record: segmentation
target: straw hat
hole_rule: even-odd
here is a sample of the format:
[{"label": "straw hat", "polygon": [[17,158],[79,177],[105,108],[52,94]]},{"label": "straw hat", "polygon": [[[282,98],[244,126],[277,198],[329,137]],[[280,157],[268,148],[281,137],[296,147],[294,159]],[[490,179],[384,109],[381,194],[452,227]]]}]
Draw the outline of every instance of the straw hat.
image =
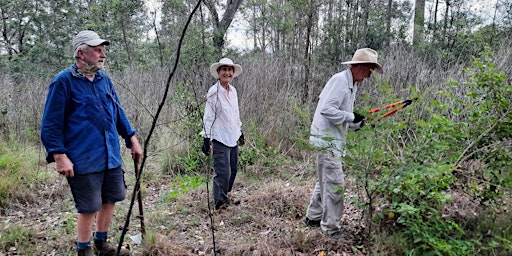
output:
[{"label": "straw hat", "polygon": [[234,68],[234,72],[233,77],[236,77],[242,73],[242,68],[240,65],[236,64],[234,64],[232,60],[228,58],[222,58],[220,61],[211,65],[210,70],[211,74],[216,78],[220,77],[218,75],[217,69],[222,66],[230,66]]},{"label": "straw hat", "polygon": [[376,71],[382,74],[383,72],[382,66],[377,61],[378,55],[376,51],[370,48],[361,48],[363,49],[359,49],[355,52],[351,61],[347,61],[342,63],[343,64],[362,64],[366,63],[375,64],[377,65]]}]

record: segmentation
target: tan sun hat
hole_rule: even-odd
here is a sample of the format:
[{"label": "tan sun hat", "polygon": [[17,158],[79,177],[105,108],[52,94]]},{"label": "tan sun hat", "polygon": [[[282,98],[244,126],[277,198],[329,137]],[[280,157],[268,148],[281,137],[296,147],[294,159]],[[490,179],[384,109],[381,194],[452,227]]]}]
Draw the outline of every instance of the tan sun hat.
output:
[{"label": "tan sun hat", "polygon": [[242,67],[239,65],[234,63],[231,59],[227,58],[222,58],[220,61],[211,65],[210,70],[211,74],[216,78],[219,78],[217,69],[222,66],[230,66],[234,68],[234,72],[233,77],[236,77],[242,73]]},{"label": "tan sun hat", "polygon": [[374,50],[370,48],[361,48],[363,49],[359,49],[355,52],[351,61],[347,61],[342,63],[343,64],[362,64],[367,63],[376,64],[377,66],[376,71],[382,74],[383,70],[381,64],[379,64],[377,60],[378,56],[378,53]]}]

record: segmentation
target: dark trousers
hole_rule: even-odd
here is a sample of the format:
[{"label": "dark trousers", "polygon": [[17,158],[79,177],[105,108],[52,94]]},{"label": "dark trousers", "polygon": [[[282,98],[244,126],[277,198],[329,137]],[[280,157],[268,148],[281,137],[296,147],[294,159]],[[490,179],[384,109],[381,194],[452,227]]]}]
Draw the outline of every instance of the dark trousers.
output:
[{"label": "dark trousers", "polygon": [[234,147],[228,147],[221,143],[213,139],[213,166],[214,170],[213,181],[213,190],[214,202],[216,205],[220,205],[224,203],[228,197],[228,193],[232,190],[234,182],[236,177],[238,165],[238,145]]}]

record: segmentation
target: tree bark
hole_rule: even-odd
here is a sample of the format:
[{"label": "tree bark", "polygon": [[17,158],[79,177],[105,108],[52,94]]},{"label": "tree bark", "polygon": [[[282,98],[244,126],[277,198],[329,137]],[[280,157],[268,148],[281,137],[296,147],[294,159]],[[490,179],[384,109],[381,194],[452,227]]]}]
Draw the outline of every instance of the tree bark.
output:
[{"label": "tree bark", "polygon": [[433,41],[437,41],[438,39],[438,33],[437,16],[438,8],[439,4],[439,0],[435,0],[435,4],[433,16]]},{"label": "tree bark", "polygon": [[388,3],[386,17],[386,46],[390,46],[391,38],[392,37],[391,32],[391,28],[392,12],[392,8],[393,0],[388,0]]},{"label": "tree bark", "polygon": [[365,47],[367,46],[366,39],[368,31],[368,22],[369,18],[370,6],[371,0],[366,0],[363,7],[364,9],[364,14],[362,22],[361,34],[360,39],[358,43],[358,48]]},{"label": "tree bark", "polygon": [[424,32],[424,22],[425,4],[425,0],[416,0],[415,3],[415,9],[414,24],[413,41],[413,45],[417,45],[423,42]]},{"label": "tree bark", "polygon": [[224,39],[226,32],[230,25],[233,19],[236,12],[240,6],[243,0],[227,0],[226,9],[222,18],[223,19],[219,19],[219,16],[215,6],[215,0],[204,0],[203,2],[209,10],[212,16],[213,28],[213,42],[217,52],[218,57],[222,57],[222,51],[224,47],[225,40]]},{"label": "tree bark", "polygon": [[305,49],[304,62],[304,67],[305,73],[303,90],[303,94],[302,103],[306,103],[308,101],[309,95],[309,84],[310,62],[310,57],[309,50],[310,46],[311,34],[313,23],[313,14],[315,10],[315,2],[314,0],[310,0],[309,10],[307,24],[306,45]]}]

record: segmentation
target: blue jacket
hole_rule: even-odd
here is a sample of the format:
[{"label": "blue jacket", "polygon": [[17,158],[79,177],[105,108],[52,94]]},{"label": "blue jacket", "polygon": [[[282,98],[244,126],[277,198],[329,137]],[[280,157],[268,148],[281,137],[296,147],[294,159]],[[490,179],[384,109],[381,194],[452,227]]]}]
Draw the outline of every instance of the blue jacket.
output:
[{"label": "blue jacket", "polygon": [[92,82],[78,72],[75,63],[55,76],[50,85],[42,118],[41,129],[41,139],[47,151],[47,163],[54,162],[53,153],[65,153],[74,165],[74,173],[79,174],[91,173],[118,167],[122,164],[119,135],[124,139],[127,147],[131,149],[130,137],[135,135],[136,131],[131,126],[121,106],[117,95],[110,79],[106,73],[99,70]]}]

